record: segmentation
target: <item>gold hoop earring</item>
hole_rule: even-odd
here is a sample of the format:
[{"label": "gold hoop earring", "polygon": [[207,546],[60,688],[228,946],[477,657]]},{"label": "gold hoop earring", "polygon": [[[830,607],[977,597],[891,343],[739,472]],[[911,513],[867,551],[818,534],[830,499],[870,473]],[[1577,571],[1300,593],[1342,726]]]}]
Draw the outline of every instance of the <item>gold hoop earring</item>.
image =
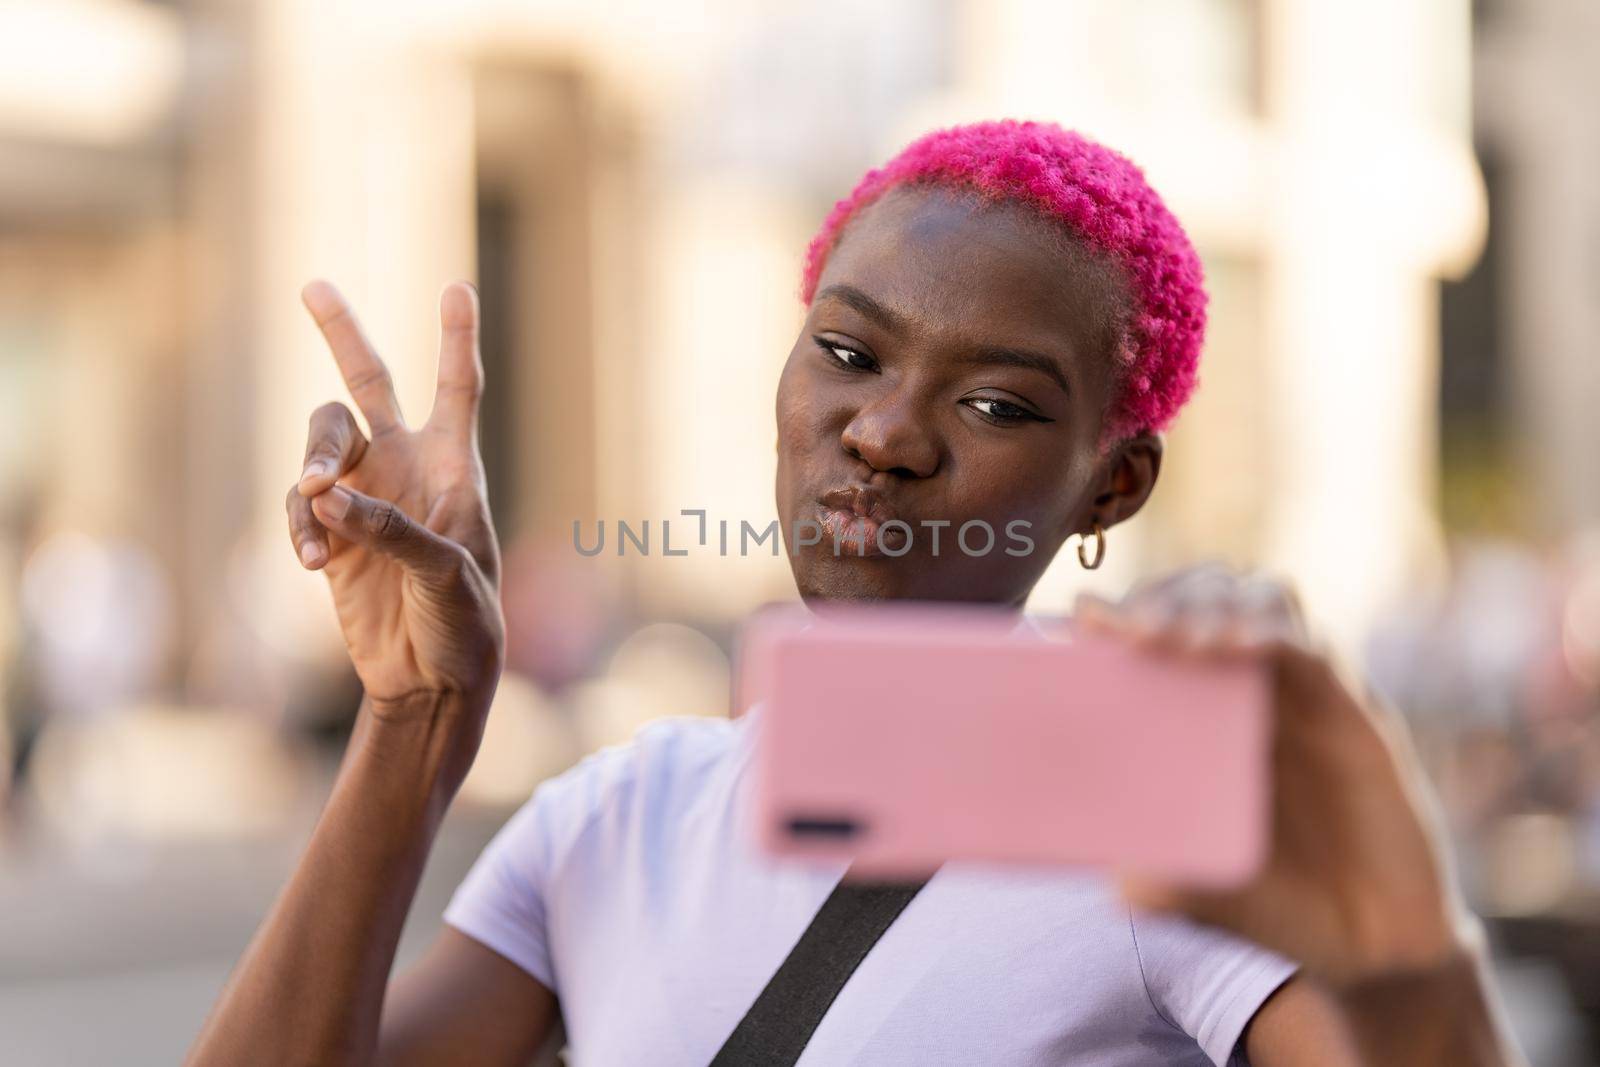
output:
[{"label": "gold hoop earring", "polygon": [[1093,534],[1096,544],[1096,548],[1092,562],[1088,557],[1085,550],[1089,537],[1081,534],[1078,548],[1078,556],[1082,567],[1087,570],[1097,569],[1103,561],[1105,554],[1105,531],[1102,525],[1097,520],[1093,522]]}]

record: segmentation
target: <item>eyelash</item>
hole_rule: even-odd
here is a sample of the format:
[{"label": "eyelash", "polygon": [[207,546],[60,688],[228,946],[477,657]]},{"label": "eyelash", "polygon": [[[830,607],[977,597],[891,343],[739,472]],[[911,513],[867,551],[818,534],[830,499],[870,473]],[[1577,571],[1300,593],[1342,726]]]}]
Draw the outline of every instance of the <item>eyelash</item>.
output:
[{"label": "eyelash", "polygon": [[[1011,402],[990,397],[976,397],[961,401],[987,421],[997,425],[1014,425],[1030,421],[1048,423],[1055,420],[1038,414]],[[813,337],[814,342],[823,353],[827,355],[832,363],[842,369],[857,372],[876,372],[876,360],[859,350],[818,337]],[[978,409],[976,404],[989,404],[1008,409],[1003,415]],[[839,354],[859,357],[872,363],[870,367],[858,366]]]},{"label": "eyelash", "polygon": [[[873,371],[877,369],[876,361],[866,354],[850,347],[826,340],[820,337],[813,337],[814,341],[824,353],[828,355],[833,362],[846,369],[857,371]],[[859,366],[850,362],[846,359],[840,357],[839,353],[846,353],[869,361],[872,365],[868,367]]]},{"label": "eyelash", "polygon": [[[1047,423],[1055,420],[1035,413],[1010,402],[989,397],[974,397],[963,401],[982,417],[997,424],[1008,425],[1031,421],[1036,422]],[[984,412],[975,406],[981,403],[996,405],[1009,409],[1008,413],[1003,415]]]}]

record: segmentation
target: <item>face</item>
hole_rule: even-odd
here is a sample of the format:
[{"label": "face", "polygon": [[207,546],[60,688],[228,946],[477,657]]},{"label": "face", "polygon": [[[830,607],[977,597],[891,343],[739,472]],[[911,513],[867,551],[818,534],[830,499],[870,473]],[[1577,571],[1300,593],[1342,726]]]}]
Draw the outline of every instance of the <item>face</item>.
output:
[{"label": "face", "polygon": [[1090,261],[1021,209],[944,189],[903,187],[872,203],[850,221],[827,263],[779,384],[777,498],[781,527],[800,593],[807,600],[901,598],[1020,605],[1066,538],[1099,522],[1108,528],[1137,511],[1156,481],[1161,441],[1145,434],[1102,451],[1099,436],[1113,387],[1106,322],[1120,289],[1105,265]]}]

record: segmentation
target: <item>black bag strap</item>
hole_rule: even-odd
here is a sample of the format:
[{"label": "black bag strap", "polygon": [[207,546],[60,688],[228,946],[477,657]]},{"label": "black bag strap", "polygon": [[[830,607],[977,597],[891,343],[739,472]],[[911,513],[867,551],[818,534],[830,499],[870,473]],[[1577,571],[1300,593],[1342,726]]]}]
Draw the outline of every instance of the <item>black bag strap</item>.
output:
[{"label": "black bag strap", "polygon": [[847,874],[834,889],[712,1061],[711,1067],[789,1067],[796,1063],[818,1025],[853,972],[927,881],[885,883],[852,881]]}]

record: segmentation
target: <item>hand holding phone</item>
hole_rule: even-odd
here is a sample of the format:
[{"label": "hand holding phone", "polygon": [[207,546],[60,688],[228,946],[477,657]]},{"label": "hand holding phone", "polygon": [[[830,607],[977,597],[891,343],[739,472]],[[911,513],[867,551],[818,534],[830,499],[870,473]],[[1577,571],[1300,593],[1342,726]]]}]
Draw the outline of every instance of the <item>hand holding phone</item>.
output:
[{"label": "hand holding phone", "polygon": [[1262,664],[1271,687],[1270,835],[1267,863],[1255,877],[1231,891],[1207,891],[1146,874],[1124,880],[1124,891],[1137,906],[1173,911],[1222,927],[1296,958],[1326,981],[1342,986],[1399,973],[1414,974],[1480,953],[1481,931],[1462,901],[1447,859],[1447,842],[1425,774],[1399,716],[1339,667],[1330,651],[1312,638],[1292,589],[1265,575],[1233,572],[1215,565],[1182,571],[1140,585],[1118,604],[1081,596],[1075,614],[1080,630],[1160,655],[1201,662],[1250,655]]}]

